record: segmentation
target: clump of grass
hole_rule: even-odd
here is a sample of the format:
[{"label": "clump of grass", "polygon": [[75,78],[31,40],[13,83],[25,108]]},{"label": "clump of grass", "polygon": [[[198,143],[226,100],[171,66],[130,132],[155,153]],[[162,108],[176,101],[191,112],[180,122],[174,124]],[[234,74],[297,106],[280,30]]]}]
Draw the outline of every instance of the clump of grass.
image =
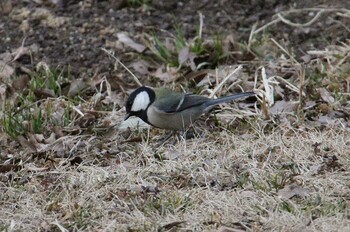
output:
[{"label": "clump of grass", "polygon": [[37,72],[34,72],[32,75],[30,85],[30,89],[33,93],[36,89],[44,88],[47,88],[53,90],[55,94],[60,95],[61,95],[61,85],[64,79],[63,76],[63,69],[61,72],[56,68],[51,70],[52,69],[45,70],[41,69]]},{"label": "clump of grass", "polygon": [[163,196],[156,196],[154,197],[152,196],[146,199],[144,206],[143,211],[147,213],[152,212],[155,210],[159,212],[160,215],[174,214],[179,212],[183,212],[191,208],[193,204],[193,202],[189,194],[184,194],[184,195],[173,193],[165,193],[161,195]]},{"label": "clump of grass", "polygon": [[19,110],[13,107],[8,107],[5,111],[2,122],[4,132],[10,136],[11,138],[15,138],[19,135],[27,135],[28,133],[39,134],[46,132],[49,127],[58,126],[62,127],[68,125],[73,119],[73,115],[72,104],[68,99],[67,102],[62,101],[62,104],[65,105],[61,119],[53,118],[51,114],[55,111],[53,108],[51,101],[56,101],[52,99],[53,100],[47,100],[46,104],[40,103],[22,106]]},{"label": "clump of grass", "polygon": [[204,40],[202,37],[200,28],[197,29],[197,33],[194,39],[187,39],[183,30],[177,25],[175,25],[175,35],[172,36],[172,38],[166,38],[166,40],[161,40],[158,34],[154,32],[149,36],[145,42],[147,46],[155,57],[156,61],[160,62],[173,67],[178,67],[183,64],[179,64],[179,59],[180,53],[184,48],[188,47],[189,52],[193,53],[194,57],[201,61],[197,64],[197,68],[200,68],[206,66],[216,67],[221,60],[225,58],[223,47],[223,39],[220,33],[213,35],[211,39]]},{"label": "clump of grass", "polygon": [[156,33],[153,33],[152,35],[153,41],[153,45],[150,45],[149,47],[152,53],[162,62],[171,66],[177,66],[179,65],[177,56],[176,56],[178,51],[167,48],[164,42],[161,42]]},{"label": "clump of grass", "polygon": [[312,217],[316,218],[335,215],[339,213],[343,213],[342,214],[347,212],[348,208],[347,199],[343,198],[336,199],[333,201],[322,199],[319,195],[314,198],[307,201],[305,202],[307,203],[304,209],[302,209],[309,213],[313,216]]},{"label": "clump of grass", "polygon": [[58,120],[52,117],[52,114],[59,109],[53,107],[53,102],[58,101],[56,97],[61,96],[62,92],[61,85],[70,78],[69,73],[66,79],[63,75],[63,70],[55,69],[41,68],[41,69],[31,74],[31,78],[28,86],[26,90],[19,93],[17,98],[13,103],[5,102],[4,107],[4,114],[1,122],[3,126],[3,131],[13,139],[19,135],[26,135],[29,133],[42,134],[50,126],[61,126],[68,125],[72,118],[72,107],[69,99],[63,100],[62,106],[64,106],[62,118]]}]

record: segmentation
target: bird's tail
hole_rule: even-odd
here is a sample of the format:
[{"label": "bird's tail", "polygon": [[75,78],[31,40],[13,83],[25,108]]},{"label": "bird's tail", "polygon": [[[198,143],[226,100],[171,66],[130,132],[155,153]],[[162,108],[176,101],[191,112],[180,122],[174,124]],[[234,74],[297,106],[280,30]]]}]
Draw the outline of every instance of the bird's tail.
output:
[{"label": "bird's tail", "polygon": [[255,95],[255,93],[253,92],[242,92],[237,94],[226,96],[216,99],[211,99],[211,100],[206,102],[206,108],[209,110],[216,105],[227,102],[242,98],[243,98]]}]

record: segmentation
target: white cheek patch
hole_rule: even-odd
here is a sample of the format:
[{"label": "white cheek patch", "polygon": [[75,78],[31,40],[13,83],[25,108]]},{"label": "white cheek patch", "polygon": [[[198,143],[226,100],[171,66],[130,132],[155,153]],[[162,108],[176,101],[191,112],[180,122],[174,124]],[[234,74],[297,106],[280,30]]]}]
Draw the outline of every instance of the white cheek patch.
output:
[{"label": "white cheek patch", "polygon": [[145,91],[143,91],[138,94],[137,95],[134,100],[131,110],[132,111],[136,112],[142,110],[146,110],[148,106],[150,103],[150,99],[148,93]]}]

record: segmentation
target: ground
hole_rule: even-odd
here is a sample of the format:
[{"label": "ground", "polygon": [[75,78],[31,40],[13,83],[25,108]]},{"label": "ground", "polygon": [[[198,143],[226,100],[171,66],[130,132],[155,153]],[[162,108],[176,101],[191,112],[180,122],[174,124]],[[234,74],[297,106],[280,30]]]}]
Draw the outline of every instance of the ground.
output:
[{"label": "ground", "polygon": [[[0,3],[0,99],[1,106],[0,157],[0,229],[6,231],[38,230],[43,231],[323,231],[349,231],[350,143],[350,3],[346,1],[278,1],[268,0],[234,1],[112,0],[106,1],[44,0],[6,1]],[[237,92],[255,90],[258,96],[232,104],[222,105],[196,122],[191,135],[179,134],[163,144],[159,142],[168,132],[153,128],[139,129],[123,121],[125,100],[130,92],[140,85],[160,86],[215,97]]]}]

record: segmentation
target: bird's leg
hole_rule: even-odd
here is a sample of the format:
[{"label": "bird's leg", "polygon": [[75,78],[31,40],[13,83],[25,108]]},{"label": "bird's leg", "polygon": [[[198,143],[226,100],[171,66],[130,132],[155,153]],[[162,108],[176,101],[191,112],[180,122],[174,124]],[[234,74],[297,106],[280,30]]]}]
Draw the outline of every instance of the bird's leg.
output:
[{"label": "bird's leg", "polygon": [[195,138],[195,131],[193,127],[190,127],[186,130],[182,132],[184,133],[182,133],[184,138],[187,140],[187,139],[191,139]]},{"label": "bird's leg", "polygon": [[160,139],[158,144],[156,145],[160,146],[164,145],[166,141],[167,142],[172,136],[176,135],[177,132],[175,131],[171,131],[168,135],[163,138]]},{"label": "bird's leg", "polygon": [[185,139],[192,139],[198,137],[202,136],[201,135],[201,133],[199,130],[199,132],[197,131],[195,126],[191,125],[190,125],[186,131],[185,130],[183,134]]},{"label": "bird's leg", "polygon": [[173,135],[175,137],[173,145],[175,145],[175,144],[183,139],[187,140],[188,139],[192,139],[200,136],[200,133],[195,130],[195,127],[191,126],[186,129],[187,130],[183,129],[179,131],[173,131],[171,132],[167,135],[159,140],[159,142],[156,146],[160,146],[164,145]]}]

